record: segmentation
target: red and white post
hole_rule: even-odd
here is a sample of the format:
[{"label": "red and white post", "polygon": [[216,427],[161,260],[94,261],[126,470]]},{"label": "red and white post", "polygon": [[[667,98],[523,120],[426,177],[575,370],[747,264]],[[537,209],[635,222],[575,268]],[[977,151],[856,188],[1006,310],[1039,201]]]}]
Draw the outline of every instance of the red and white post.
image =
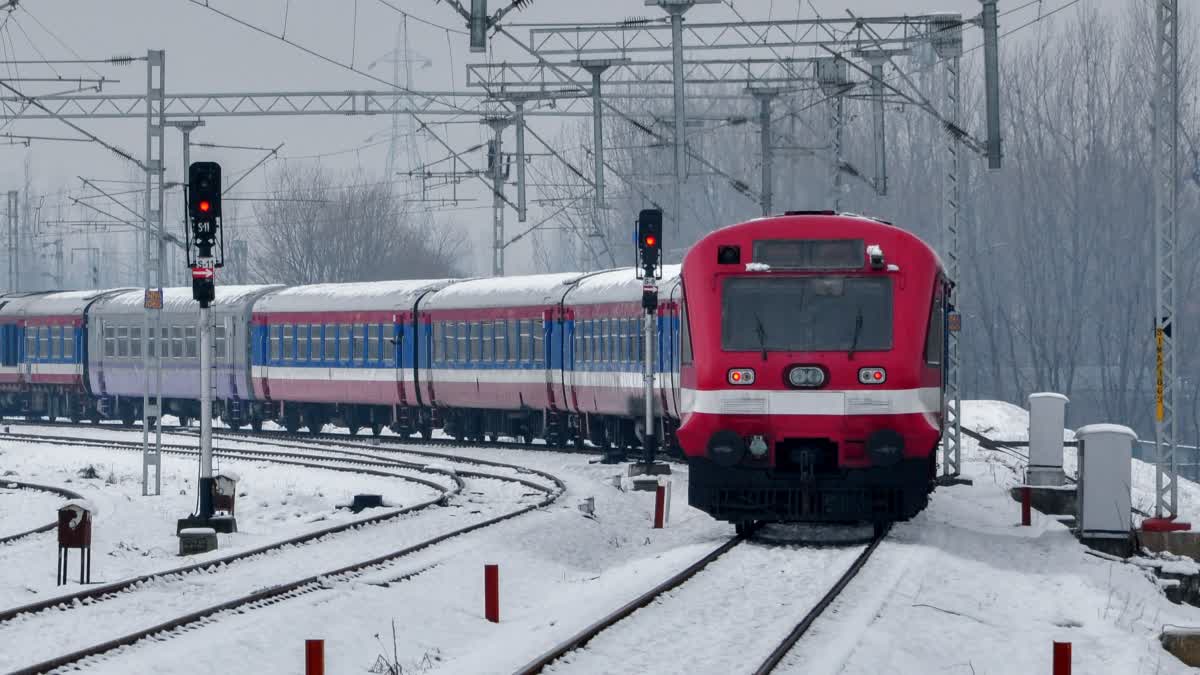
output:
[{"label": "red and white post", "polygon": [[494,564],[485,564],[485,618],[489,621],[495,623],[499,623],[499,580],[498,565]]},{"label": "red and white post", "polygon": [[1031,514],[1032,488],[1029,486],[1021,486],[1021,526],[1031,526]]},{"label": "red and white post", "polygon": [[305,675],[324,675],[325,671],[324,664],[324,641],[320,639],[310,639],[305,641]]},{"label": "red and white post", "polygon": [[1071,675],[1071,650],[1072,644],[1069,642],[1061,642],[1055,641],[1053,644],[1053,675]]}]

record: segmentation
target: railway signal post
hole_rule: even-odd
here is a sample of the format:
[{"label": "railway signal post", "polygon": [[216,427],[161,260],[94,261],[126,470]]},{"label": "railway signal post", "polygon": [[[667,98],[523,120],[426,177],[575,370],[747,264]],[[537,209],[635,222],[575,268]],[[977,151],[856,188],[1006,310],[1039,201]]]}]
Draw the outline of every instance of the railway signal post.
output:
[{"label": "railway signal post", "polygon": [[[639,264],[636,269],[639,277],[643,280],[642,303],[644,318],[643,377],[643,389],[645,409],[643,432],[643,455],[642,462],[630,464],[629,476],[645,475],[652,477],[670,473],[670,465],[654,461],[659,445],[654,415],[654,399],[656,324],[658,301],[657,281],[662,275],[662,232],[663,212],[657,209],[645,209],[639,213],[636,229]],[[646,490],[656,490],[657,478],[646,482]],[[640,490],[641,485],[635,481]]]},{"label": "railway signal post", "polygon": [[210,306],[215,299],[215,274],[217,269],[223,266],[224,258],[221,231],[221,166],[214,162],[196,162],[189,165],[187,192],[187,206],[190,229],[187,233],[188,266],[192,275],[193,297],[199,302],[200,372],[200,477],[198,487],[198,513],[179,521],[179,528],[209,527],[220,532],[236,532],[236,522],[233,517],[214,518],[214,484],[212,453],[212,377],[213,335]]}]

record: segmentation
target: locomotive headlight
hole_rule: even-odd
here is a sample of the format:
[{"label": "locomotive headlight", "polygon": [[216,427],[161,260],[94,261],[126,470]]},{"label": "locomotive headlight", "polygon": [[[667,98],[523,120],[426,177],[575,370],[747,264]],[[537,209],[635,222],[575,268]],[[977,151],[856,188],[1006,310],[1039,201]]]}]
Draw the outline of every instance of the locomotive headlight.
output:
[{"label": "locomotive headlight", "polygon": [[789,370],[787,376],[788,382],[793,386],[799,388],[814,388],[822,386],[825,382],[826,377],[824,370],[818,367],[810,366],[797,366]]},{"label": "locomotive headlight", "polygon": [[861,384],[874,385],[882,384],[886,382],[886,373],[885,369],[876,367],[869,367],[859,369],[858,379]]},{"label": "locomotive headlight", "polygon": [[727,374],[727,380],[730,385],[750,385],[755,383],[755,370],[747,368],[735,368],[729,370]]}]

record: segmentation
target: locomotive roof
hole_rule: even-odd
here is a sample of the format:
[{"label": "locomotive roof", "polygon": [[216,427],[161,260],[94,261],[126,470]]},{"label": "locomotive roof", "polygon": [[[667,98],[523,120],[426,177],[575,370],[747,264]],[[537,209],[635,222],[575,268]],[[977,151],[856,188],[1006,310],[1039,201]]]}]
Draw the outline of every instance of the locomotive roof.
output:
[{"label": "locomotive roof", "polygon": [[[575,305],[598,304],[614,302],[629,302],[641,300],[643,281],[637,277],[633,266],[587,275],[577,281],[566,297],[566,304]],[[681,265],[663,265],[662,277],[659,281],[660,288],[666,288],[680,275]]]},{"label": "locomotive roof", "polygon": [[[144,311],[144,289],[133,289],[116,294],[97,303],[91,312],[97,316],[108,316],[136,314],[141,315]],[[281,287],[268,285],[217,285],[213,307],[225,307],[248,303],[264,293]],[[175,287],[163,289],[163,312],[198,312],[199,306],[192,296],[192,287]]]},{"label": "locomotive roof", "polygon": [[[882,244],[886,250],[898,247],[912,251],[923,251],[935,261],[939,268],[943,267],[942,262],[933,248],[911,231],[883,221],[855,214],[823,212],[819,213],[797,213],[763,217],[724,227],[710,233],[695,244],[686,256],[687,264],[703,267],[715,264],[715,258],[710,256],[712,246],[731,242],[737,239],[846,239],[861,238],[866,245]],[[749,262],[748,250],[742,253],[748,257],[744,262]]]},{"label": "locomotive roof", "polygon": [[82,315],[87,306],[96,300],[110,294],[121,292],[125,289],[93,289],[91,290],[36,293],[13,298],[6,298],[0,312],[6,315],[18,315],[27,317],[42,316]]},{"label": "locomotive roof", "polygon": [[574,272],[473,279],[454,283],[432,295],[422,303],[422,307],[429,310],[491,308],[552,305],[559,302],[571,284],[584,275]]},{"label": "locomotive roof", "polygon": [[419,297],[424,293],[442,288],[455,281],[450,279],[436,280],[399,280],[370,282],[318,284],[293,287],[271,293],[256,303],[254,312],[299,312],[362,311],[411,309]]}]

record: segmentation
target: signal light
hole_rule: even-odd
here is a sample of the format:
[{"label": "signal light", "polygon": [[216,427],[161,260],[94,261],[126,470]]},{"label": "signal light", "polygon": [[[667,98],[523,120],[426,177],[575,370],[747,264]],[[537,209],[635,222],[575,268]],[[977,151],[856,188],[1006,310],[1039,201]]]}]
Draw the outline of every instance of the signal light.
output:
[{"label": "signal light", "polygon": [[662,221],[662,211],[657,209],[645,209],[640,211],[637,221],[637,237],[640,261],[643,269],[647,275],[658,276],[657,271],[660,265],[661,253]]},{"label": "signal light", "polygon": [[190,165],[188,175],[188,198],[189,214],[192,220],[210,222],[214,221],[221,216],[221,168],[219,164],[214,162],[195,162]]}]

